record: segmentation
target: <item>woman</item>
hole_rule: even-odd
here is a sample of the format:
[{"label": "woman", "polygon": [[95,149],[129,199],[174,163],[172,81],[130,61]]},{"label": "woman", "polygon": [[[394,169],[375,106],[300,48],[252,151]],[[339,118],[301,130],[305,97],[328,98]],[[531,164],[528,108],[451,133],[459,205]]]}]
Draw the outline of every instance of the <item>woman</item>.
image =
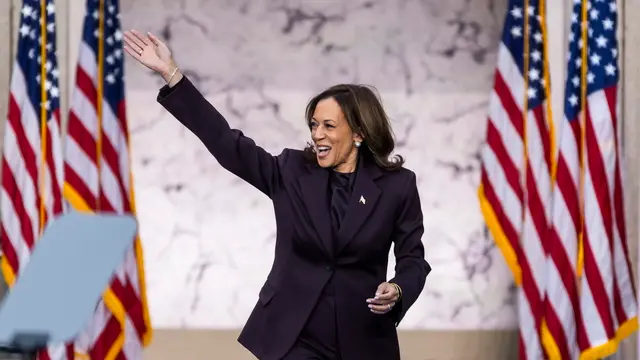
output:
[{"label": "woman", "polygon": [[[313,141],[304,151],[285,149],[280,155],[272,156],[239,131],[230,128],[226,120],[198,91],[177,67],[167,46],[151,33],[144,35],[137,31],[127,31],[125,35],[125,51],[139,62],[162,75],[167,83],[159,92],[157,101],[198,137],[223,167],[248,182],[273,200],[277,225],[277,235],[274,264],[259,294],[259,299],[238,340],[259,359],[273,360],[332,359],[352,360],[373,359],[395,360],[400,358],[396,327],[422,290],[430,268],[425,260],[422,242],[423,221],[415,174],[403,167],[403,157],[390,158],[394,143],[388,119],[378,99],[370,89],[356,85],[339,85],[328,89],[311,100],[305,113]],[[397,266],[395,278],[386,282],[388,254],[393,241]]]}]

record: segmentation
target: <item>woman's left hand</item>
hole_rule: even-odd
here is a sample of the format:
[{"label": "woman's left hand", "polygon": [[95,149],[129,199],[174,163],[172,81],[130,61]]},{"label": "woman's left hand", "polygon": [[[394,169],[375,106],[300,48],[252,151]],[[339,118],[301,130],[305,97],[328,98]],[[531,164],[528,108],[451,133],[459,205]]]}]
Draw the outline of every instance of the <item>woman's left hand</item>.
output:
[{"label": "woman's left hand", "polygon": [[397,302],[399,298],[399,294],[395,286],[387,282],[382,282],[378,287],[376,291],[375,297],[367,299],[367,302],[371,311],[376,314],[384,314],[389,312]]}]

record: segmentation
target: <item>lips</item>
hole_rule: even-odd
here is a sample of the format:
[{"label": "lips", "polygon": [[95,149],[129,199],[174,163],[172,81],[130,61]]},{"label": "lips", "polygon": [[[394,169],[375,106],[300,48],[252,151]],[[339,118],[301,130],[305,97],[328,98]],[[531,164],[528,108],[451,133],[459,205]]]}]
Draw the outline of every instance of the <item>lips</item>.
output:
[{"label": "lips", "polygon": [[319,158],[323,158],[327,156],[331,149],[331,147],[329,146],[320,145],[316,145],[316,151],[317,155]]}]

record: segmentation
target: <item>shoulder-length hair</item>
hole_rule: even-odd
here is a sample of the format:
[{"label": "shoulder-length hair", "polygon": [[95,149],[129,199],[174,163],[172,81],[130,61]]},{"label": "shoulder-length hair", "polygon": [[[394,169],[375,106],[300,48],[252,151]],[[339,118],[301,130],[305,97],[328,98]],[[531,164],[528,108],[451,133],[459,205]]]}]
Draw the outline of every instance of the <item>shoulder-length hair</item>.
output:
[{"label": "shoulder-length hair", "polygon": [[[361,155],[371,158],[381,168],[385,170],[398,170],[404,165],[404,158],[400,155],[391,155],[396,144],[389,120],[375,89],[366,85],[348,84],[340,84],[328,88],[312,98],[307,105],[305,115],[308,127],[311,128],[311,123],[317,104],[324,99],[332,98],[338,103],[351,130],[362,137],[363,141],[359,149]],[[310,160],[317,161],[314,145],[309,142],[304,150]]]}]

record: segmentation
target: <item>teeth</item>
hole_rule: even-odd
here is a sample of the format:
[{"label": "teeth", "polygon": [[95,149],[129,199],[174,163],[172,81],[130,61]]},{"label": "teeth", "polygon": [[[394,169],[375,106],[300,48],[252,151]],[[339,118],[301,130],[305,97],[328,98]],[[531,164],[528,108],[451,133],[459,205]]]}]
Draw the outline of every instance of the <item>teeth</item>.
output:
[{"label": "teeth", "polygon": [[330,148],[326,146],[320,146],[319,145],[318,150],[321,151],[329,150]]}]

